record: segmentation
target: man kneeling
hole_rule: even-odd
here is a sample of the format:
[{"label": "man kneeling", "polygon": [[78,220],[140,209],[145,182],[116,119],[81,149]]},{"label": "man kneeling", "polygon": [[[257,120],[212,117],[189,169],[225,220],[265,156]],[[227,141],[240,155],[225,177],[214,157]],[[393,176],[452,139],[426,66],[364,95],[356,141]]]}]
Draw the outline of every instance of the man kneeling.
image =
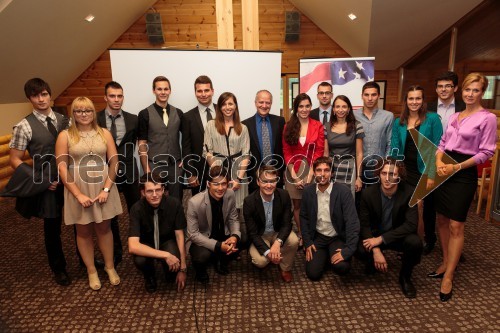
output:
[{"label": "man kneeling", "polygon": [[244,200],[243,211],[244,217],[248,230],[249,237],[252,242],[249,251],[253,264],[260,268],[264,268],[271,262],[279,266],[282,279],[286,282],[291,282],[293,277],[291,272],[295,255],[298,247],[298,238],[292,230],[291,215],[291,200],[287,191],[276,187],[279,180],[278,172],[273,166],[262,166],[257,173],[257,184],[259,188]]},{"label": "man kneeling", "polygon": [[165,188],[158,173],[147,173],[141,177],[140,182],[141,199],[132,206],[130,213],[129,237],[128,242],[129,252],[134,255],[134,264],[144,274],[146,290],[151,293],[156,291],[157,285],[155,274],[155,259],[160,259],[168,283],[176,280],[178,291],[182,290],[185,286],[186,274],[187,270],[184,231],[186,224],[184,212],[181,202],[176,198],[164,195]]},{"label": "man kneeling", "polygon": [[367,273],[374,272],[374,268],[382,272],[387,272],[387,263],[383,253],[384,249],[390,249],[403,252],[402,265],[399,277],[399,281],[404,295],[409,298],[416,298],[416,289],[411,281],[412,270],[420,261],[423,245],[417,234],[417,226],[418,214],[417,205],[409,208],[409,202],[413,194],[414,188],[404,182],[405,171],[404,164],[393,159],[384,159],[382,168],[378,168],[380,184],[363,189],[360,206],[361,240],[359,250],[363,258],[367,259]]}]

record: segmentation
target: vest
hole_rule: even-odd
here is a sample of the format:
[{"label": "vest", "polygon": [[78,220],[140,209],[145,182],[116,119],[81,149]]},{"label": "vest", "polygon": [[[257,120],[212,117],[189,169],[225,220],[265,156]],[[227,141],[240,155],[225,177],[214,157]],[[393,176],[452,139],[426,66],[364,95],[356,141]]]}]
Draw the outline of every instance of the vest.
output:
[{"label": "vest", "polygon": [[[163,119],[158,113],[153,104],[147,108],[149,117],[148,130],[148,160],[152,163],[172,163],[181,159],[181,153],[179,141],[179,134],[181,122],[175,107],[168,105],[169,109],[169,117],[168,126],[165,126]],[[163,154],[165,156],[159,156]]]}]

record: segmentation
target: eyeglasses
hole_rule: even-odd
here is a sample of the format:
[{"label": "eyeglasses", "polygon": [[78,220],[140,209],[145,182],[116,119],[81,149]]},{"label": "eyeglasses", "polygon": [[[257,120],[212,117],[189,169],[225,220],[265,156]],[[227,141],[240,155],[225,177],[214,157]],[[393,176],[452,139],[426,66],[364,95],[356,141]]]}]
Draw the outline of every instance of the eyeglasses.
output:
[{"label": "eyeglasses", "polygon": [[318,95],[321,96],[328,96],[332,94],[332,92],[325,92],[321,91],[323,92],[318,92]]},{"label": "eyeglasses", "polygon": [[454,88],[454,85],[448,84],[444,85],[437,85],[437,89],[444,90],[442,89],[447,90]]},{"label": "eyeglasses", "polygon": [[275,184],[279,181],[279,177],[277,177],[273,179],[260,179],[259,177],[259,181],[263,184]]},{"label": "eyeglasses", "polygon": [[164,189],[162,188],[158,189],[150,189],[145,191],[145,194],[150,196],[158,194],[162,194],[164,191]]},{"label": "eyeglasses", "polygon": [[95,111],[91,110],[73,110],[74,114],[79,115],[86,114],[84,115],[89,115],[93,113]]}]

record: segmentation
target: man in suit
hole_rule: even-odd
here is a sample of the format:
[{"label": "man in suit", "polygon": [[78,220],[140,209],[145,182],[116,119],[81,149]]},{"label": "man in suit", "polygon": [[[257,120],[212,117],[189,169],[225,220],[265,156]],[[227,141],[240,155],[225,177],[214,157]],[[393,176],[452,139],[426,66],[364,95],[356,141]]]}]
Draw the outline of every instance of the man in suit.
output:
[{"label": "man in suit", "polygon": [[[24,174],[23,178],[28,177],[32,181],[40,176],[45,188],[35,195],[29,196],[18,196],[16,203],[16,210],[25,218],[37,217],[44,219],[44,231],[45,247],[50,267],[54,275],[54,279],[57,284],[67,287],[71,282],[66,270],[66,262],[62,248],[61,235],[61,230],[63,195],[63,187],[58,181],[58,174],[55,156],[55,145],[58,134],[68,127],[69,120],[64,116],[54,112],[51,108],[51,89],[47,82],[39,78],[32,78],[26,82],[24,87],[25,95],[32,105],[34,111],[14,126],[11,140],[9,144],[10,165],[14,170],[13,180],[19,172]],[[32,167],[23,162],[26,149],[33,160]]]},{"label": "man in suit", "polygon": [[[118,82],[110,81],[105,86],[105,94],[104,98],[107,104],[106,108],[97,114],[97,121],[98,125],[109,130],[115,142],[119,159],[118,171],[115,180],[118,190],[123,193],[126,200],[127,206],[129,213],[131,208],[140,198],[138,180],[139,176],[136,159],[134,155],[137,138],[138,117],[121,109],[124,101],[123,88]],[[122,261],[123,249],[119,229],[118,217],[114,217],[111,221],[111,229],[113,234],[114,250],[114,263],[116,267]]]},{"label": "man in suit", "polygon": [[270,114],[272,103],[272,94],[266,90],[261,90],[257,92],[255,99],[255,106],[257,110],[255,115],[246,119],[242,122],[248,128],[250,139],[250,150],[252,157],[249,165],[247,169],[247,173],[250,178],[249,189],[249,193],[253,192],[258,188],[256,180],[256,172],[259,167],[264,164],[272,165],[277,169],[280,180],[279,187],[283,187],[282,172],[284,168],[283,151],[282,138],[285,121],[283,117]]},{"label": "man in suit", "polygon": [[403,181],[405,173],[404,164],[393,159],[389,158],[382,161],[382,168],[377,169],[380,184],[369,187],[363,191],[360,206],[361,240],[359,250],[363,258],[367,260],[367,274],[372,273],[375,269],[382,272],[387,272],[387,262],[382,251],[389,249],[403,252],[402,265],[399,276],[399,281],[404,295],[408,298],[416,298],[416,290],[411,280],[413,268],[420,262],[423,244],[417,234],[418,206],[409,207],[409,202],[415,189]]},{"label": "man in suit", "polygon": [[181,167],[182,163],[181,148],[179,139],[182,127],[183,112],[170,104],[168,102],[171,92],[171,87],[170,82],[165,76],[157,76],[153,81],[153,92],[156,101],[138,114],[138,146],[140,159],[142,167],[145,173],[155,170],[165,175],[168,182],[168,191],[170,195],[182,200],[182,185],[181,187],[182,171]]},{"label": "man in suit", "polygon": [[249,236],[252,242],[249,251],[253,264],[260,268],[266,267],[270,262],[274,264],[279,265],[281,278],[286,282],[291,282],[293,278],[291,271],[293,267],[293,262],[298,246],[298,238],[292,230],[291,215],[291,200],[287,191],[277,188],[278,178],[278,172],[273,166],[265,165],[260,167],[257,173],[257,185],[260,187],[244,200],[243,212]]},{"label": "man in suit", "polygon": [[206,183],[208,168],[206,161],[202,156],[203,150],[204,134],[204,130],[208,121],[215,118],[216,105],[212,102],[214,91],[212,81],[208,76],[202,75],[196,79],[194,85],[195,95],[198,101],[198,105],[183,115],[182,130],[183,166],[188,178],[188,185],[191,189],[193,196],[206,189]]},{"label": "man in suit", "polygon": [[300,219],[302,235],[306,249],[306,276],[315,282],[321,278],[326,267],[330,263],[336,274],[343,275],[349,273],[351,256],[355,253],[359,236],[359,222],[353,197],[347,186],[331,183],[331,171],[333,163],[331,157],[319,157],[313,164],[313,168],[316,184],[310,184],[304,188],[300,213]]},{"label": "man in suit", "polygon": [[128,241],[130,253],[134,255],[134,262],[136,266],[144,275],[146,292],[152,293],[156,291],[157,285],[155,274],[155,259],[160,259],[167,282],[177,281],[178,291],[184,289],[185,285],[187,269],[184,231],[186,224],[184,210],[180,201],[173,197],[164,195],[164,184],[157,173],[142,175],[140,182],[142,199],[133,205],[130,212],[130,229]]},{"label": "man in suit", "polygon": [[241,236],[234,192],[228,188],[228,171],[224,168],[220,166],[215,166],[210,168],[207,184],[207,190],[199,193],[190,199],[188,203],[187,216],[188,248],[190,244],[190,253],[196,273],[196,279],[202,283],[206,283],[210,280],[207,271],[207,266],[211,258],[215,264],[216,272],[222,275],[226,275],[229,273],[228,264],[232,254],[238,252],[237,245]]},{"label": "man in suit", "polygon": [[320,104],[318,108],[313,109],[310,114],[311,118],[322,122],[325,129],[325,139],[326,137],[326,131],[328,130],[332,109],[332,105],[331,105],[333,97],[333,89],[331,84],[324,81],[319,84],[317,88],[317,97]]}]

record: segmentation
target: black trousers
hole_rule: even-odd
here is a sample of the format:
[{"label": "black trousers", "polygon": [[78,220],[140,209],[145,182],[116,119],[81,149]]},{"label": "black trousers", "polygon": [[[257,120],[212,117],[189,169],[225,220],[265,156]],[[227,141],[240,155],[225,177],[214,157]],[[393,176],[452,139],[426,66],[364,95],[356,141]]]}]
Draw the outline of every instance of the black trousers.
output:
[{"label": "black trousers", "polygon": [[434,198],[434,191],[427,196],[423,199],[424,205],[423,213],[424,229],[425,234],[424,239],[426,243],[430,245],[434,245],[437,241],[436,232],[436,214]]},{"label": "black trousers", "polygon": [[[394,250],[403,253],[400,275],[410,279],[414,266],[420,263],[423,246],[422,242],[417,234],[409,234],[404,238],[389,244],[382,243],[379,247],[382,251],[389,249],[390,250]],[[374,266],[373,254],[365,249],[361,241],[358,247],[358,251],[360,259],[364,260],[368,266],[369,265]]]},{"label": "black trousers", "polygon": [[316,248],[316,252],[313,252],[313,256],[312,260],[308,262],[306,260],[306,274],[309,279],[316,281],[321,278],[326,268],[330,266],[332,267],[334,272],[339,275],[344,275],[348,273],[351,267],[350,260],[345,260],[333,265],[330,260],[333,255],[338,251],[335,250],[343,248],[346,243],[338,237],[328,237],[316,232],[313,242]]},{"label": "black trousers", "polygon": [[[229,255],[224,254],[226,253],[221,252],[217,253],[210,250],[206,248],[193,243],[192,243],[189,250],[194,268],[197,270],[206,269],[210,261],[218,261],[224,264],[228,264],[230,260],[231,260],[235,257],[236,253]],[[218,241],[223,241],[227,240],[230,236],[224,236],[224,238]]]},{"label": "black trousers", "polygon": [[61,224],[62,220],[61,216],[56,218],[44,218],[44,239],[46,251],[48,258],[49,265],[52,271],[55,272],[65,271],[66,267],[66,262],[63,251],[62,247],[61,234]]},{"label": "black trousers", "polygon": [[[146,257],[134,255],[134,263],[137,268],[141,271],[145,278],[148,277],[154,276],[156,272],[155,267],[155,259],[157,258]],[[180,252],[177,243],[176,239],[170,239],[160,244],[159,249],[170,253],[175,256],[180,260]],[[166,278],[169,279],[169,277],[175,276],[178,272],[170,272],[167,264],[165,260],[157,259],[161,262]]]}]

